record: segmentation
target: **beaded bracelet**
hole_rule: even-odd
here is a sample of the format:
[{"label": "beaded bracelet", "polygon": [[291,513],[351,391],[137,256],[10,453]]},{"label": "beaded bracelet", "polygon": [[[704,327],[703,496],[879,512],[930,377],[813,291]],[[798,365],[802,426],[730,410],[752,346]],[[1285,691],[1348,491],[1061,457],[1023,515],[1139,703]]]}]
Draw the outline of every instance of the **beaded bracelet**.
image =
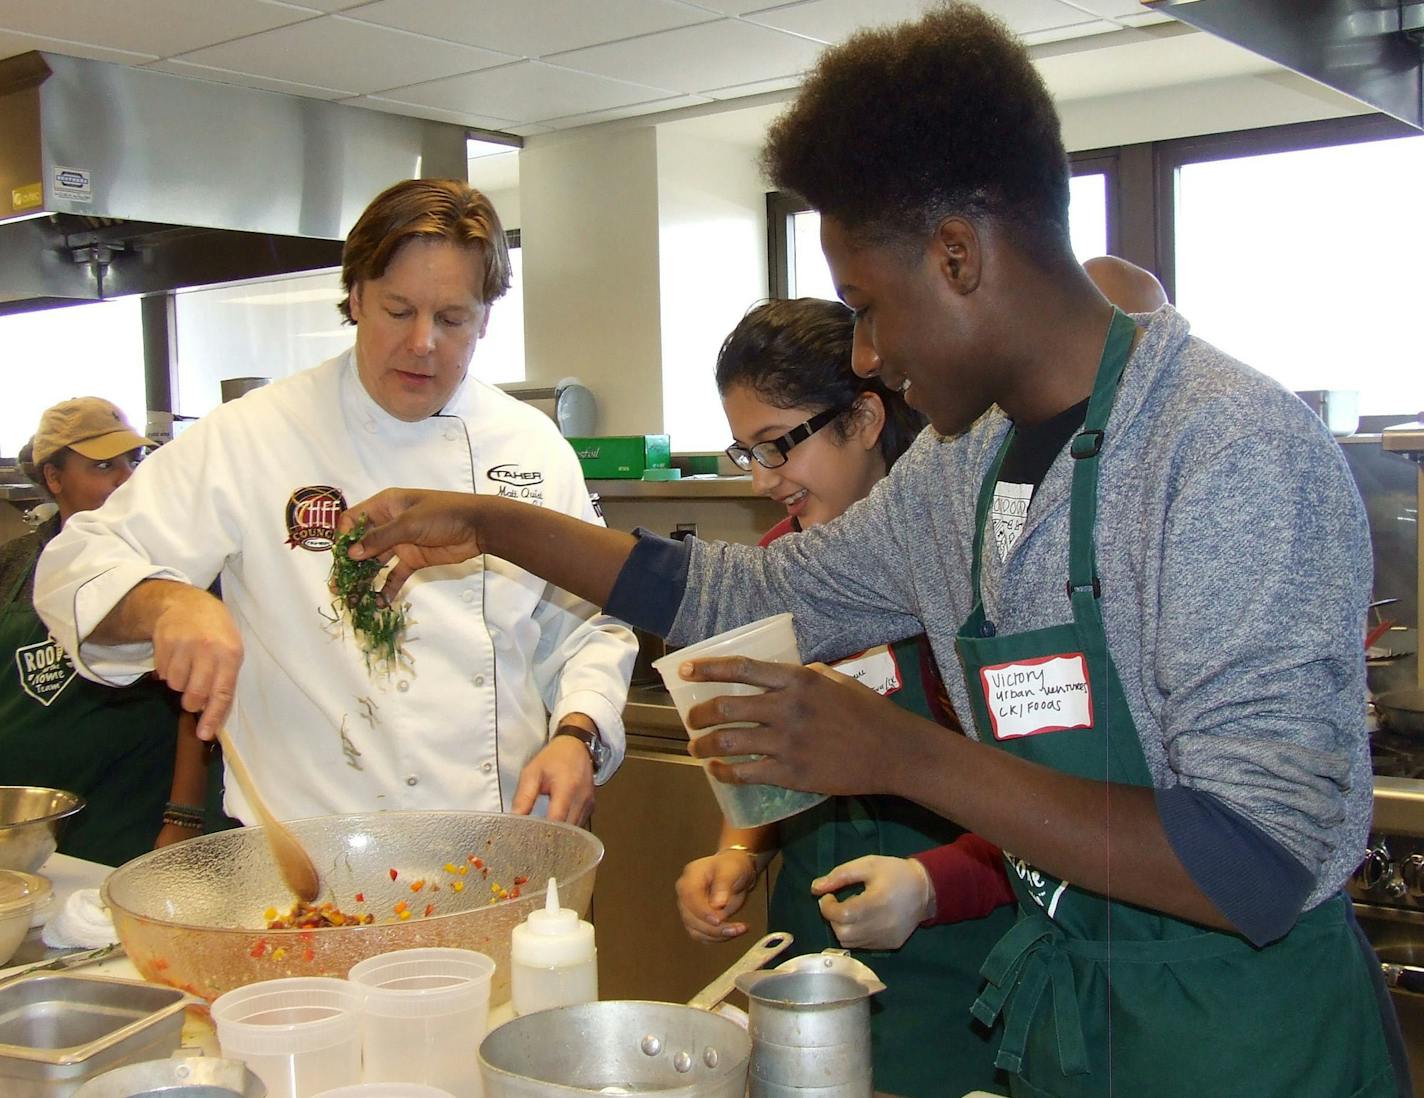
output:
[{"label": "beaded bracelet", "polygon": [[204,825],[202,819],[197,819],[174,812],[165,811],[162,818],[165,825],[173,825],[185,829],[197,831],[203,830]]}]

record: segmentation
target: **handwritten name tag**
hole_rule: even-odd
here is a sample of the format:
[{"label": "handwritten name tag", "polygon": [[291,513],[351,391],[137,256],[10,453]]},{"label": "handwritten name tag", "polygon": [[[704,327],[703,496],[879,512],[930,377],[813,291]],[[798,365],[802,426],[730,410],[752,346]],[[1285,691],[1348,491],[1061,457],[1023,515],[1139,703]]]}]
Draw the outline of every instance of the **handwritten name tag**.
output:
[{"label": "handwritten name tag", "polygon": [[854,679],[885,697],[898,692],[904,685],[896,658],[887,646],[882,645],[830,665],[835,670]]},{"label": "handwritten name tag", "polygon": [[1092,700],[1086,661],[1082,653],[1069,653],[984,667],[979,673],[994,737],[999,740],[1093,726]]}]

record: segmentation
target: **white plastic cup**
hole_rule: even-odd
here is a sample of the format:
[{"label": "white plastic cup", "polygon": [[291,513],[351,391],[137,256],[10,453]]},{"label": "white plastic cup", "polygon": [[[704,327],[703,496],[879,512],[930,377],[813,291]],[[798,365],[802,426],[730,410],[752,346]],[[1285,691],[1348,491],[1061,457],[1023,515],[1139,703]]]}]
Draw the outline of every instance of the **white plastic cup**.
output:
[{"label": "white plastic cup", "polygon": [[243,1061],[266,1085],[269,1098],[302,1098],[327,1089],[361,1082],[360,992],[348,981],[321,976],[262,981],[224,993],[212,1003],[211,1013],[223,1057]]},{"label": "white plastic cup", "polygon": [[342,1087],[322,1092],[312,1098],[456,1098],[450,1092],[431,1086],[421,1084],[397,1082],[365,1083]]},{"label": "white plastic cup", "polygon": [[421,1083],[441,1088],[457,1098],[482,1098],[477,1049],[485,1034],[494,962],[482,953],[457,948],[423,948],[388,952],[360,962],[350,970],[349,979],[359,989],[365,1082]]},{"label": "white plastic cup", "polygon": [[[662,677],[690,737],[695,739],[718,728],[748,726],[734,723],[699,729],[688,728],[688,713],[696,704],[721,696],[763,694],[763,688],[745,683],[692,682],[682,679],[678,669],[683,662],[716,657],[741,656],[767,662],[801,664],[790,612],[759,620],[680,649],[653,662],[653,666]],[[790,817],[827,799],[825,794],[794,791],[771,785],[734,785],[716,780],[707,770],[706,760],[701,760],[712,791],[725,817],[736,828],[756,827]],[[742,761],[745,756],[723,761]]]}]

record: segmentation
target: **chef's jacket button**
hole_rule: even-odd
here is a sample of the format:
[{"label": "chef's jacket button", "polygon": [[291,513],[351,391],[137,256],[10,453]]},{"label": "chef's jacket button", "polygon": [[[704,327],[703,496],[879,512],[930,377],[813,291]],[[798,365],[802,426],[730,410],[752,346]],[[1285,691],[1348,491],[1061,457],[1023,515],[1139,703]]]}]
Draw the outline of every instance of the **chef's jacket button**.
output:
[{"label": "chef's jacket button", "polygon": [[373,420],[367,420],[364,425],[366,432],[373,434],[377,432],[377,423]]},{"label": "chef's jacket button", "polygon": [[476,597],[476,592],[472,589],[467,589],[462,592],[461,598],[467,603],[473,603]]},{"label": "chef's jacket button", "polygon": [[406,777],[406,784],[409,786],[416,786],[419,782],[419,777],[413,774]]},{"label": "chef's jacket button", "polygon": [[481,768],[484,773],[490,773],[493,769],[493,763],[488,761],[482,764]]},{"label": "chef's jacket button", "polygon": [[460,433],[453,429],[449,429],[445,431],[444,436],[447,441],[455,441],[459,439]]},{"label": "chef's jacket button", "polygon": [[409,684],[408,680],[401,680],[397,683],[397,687],[400,692],[407,692],[409,689]]},{"label": "chef's jacket button", "polygon": [[484,675],[476,675],[473,680],[474,685],[477,687],[483,687],[485,680]]}]

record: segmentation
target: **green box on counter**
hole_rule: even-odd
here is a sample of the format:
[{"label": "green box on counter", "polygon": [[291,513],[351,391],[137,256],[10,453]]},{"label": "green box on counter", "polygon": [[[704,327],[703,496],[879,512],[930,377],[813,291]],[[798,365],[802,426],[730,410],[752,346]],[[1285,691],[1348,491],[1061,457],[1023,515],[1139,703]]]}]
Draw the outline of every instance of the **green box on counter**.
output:
[{"label": "green box on counter", "polygon": [[579,458],[586,479],[640,479],[646,469],[670,468],[670,440],[667,434],[635,436],[571,437],[567,439]]}]

